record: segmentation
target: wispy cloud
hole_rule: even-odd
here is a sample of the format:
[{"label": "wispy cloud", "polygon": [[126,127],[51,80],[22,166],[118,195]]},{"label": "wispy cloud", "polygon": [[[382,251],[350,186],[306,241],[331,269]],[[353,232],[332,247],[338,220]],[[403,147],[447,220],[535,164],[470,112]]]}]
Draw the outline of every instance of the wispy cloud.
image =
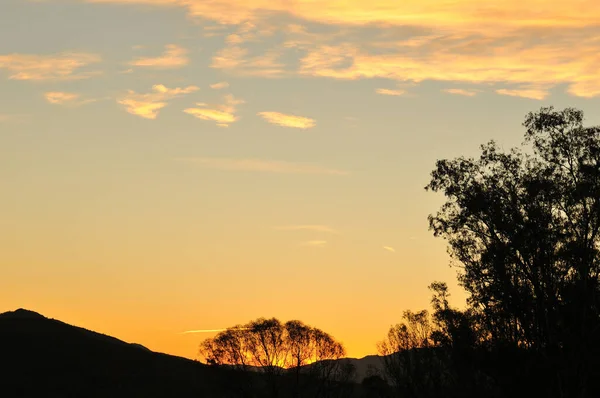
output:
[{"label": "wispy cloud", "polygon": [[223,89],[229,87],[229,83],[227,82],[217,82],[219,83],[211,84],[210,87],[212,89],[218,90]]},{"label": "wispy cloud", "polygon": [[89,65],[100,62],[101,58],[97,54],[81,53],[72,53],[67,52],[49,55],[21,54],[16,53],[4,55],[0,55],[0,69],[5,69],[9,71],[9,78],[15,80],[52,81],[85,79],[98,74],[98,71],[82,71],[81,69]]},{"label": "wispy cloud", "polygon": [[309,241],[302,242],[301,241],[300,246],[321,247],[324,247],[327,243],[327,241],[323,240],[311,240]]},{"label": "wispy cloud", "polygon": [[246,171],[275,173],[292,174],[311,174],[334,175],[347,175],[349,172],[327,168],[311,164],[269,160],[250,158],[242,159],[214,157],[196,157],[194,158],[178,158],[177,160],[209,168],[216,169],[234,171]]},{"label": "wispy cloud", "polygon": [[387,246],[383,246],[383,250],[384,249],[390,252],[395,253],[395,249],[393,247]]},{"label": "wispy cloud", "polygon": [[232,95],[228,94],[224,96],[224,104],[220,104],[212,106],[204,103],[197,103],[198,108],[190,108],[184,109],[184,112],[193,116],[199,119],[216,122],[217,125],[221,127],[227,127],[231,124],[237,121],[239,117],[235,115],[237,105],[245,103],[245,100],[237,99]]},{"label": "wispy cloud", "polygon": [[281,77],[286,74],[284,65],[279,59],[281,55],[281,50],[277,49],[271,49],[260,55],[249,55],[249,50],[236,45],[231,44],[216,53],[212,60],[211,67],[223,70],[241,76],[250,76],[272,78],[276,78]]},{"label": "wispy cloud", "polygon": [[176,97],[194,92],[200,89],[196,86],[190,86],[183,88],[178,87],[171,89],[161,84],[152,86],[152,92],[143,94],[136,93],[132,90],[128,90],[127,94],[117,99],[118,103],[124,106],[127,112],[148,119],[156,119],[160,110],[167,105],[167,101]]},{"label": "wispy cloud", "polygon": [[[378,78],[401,82],[411,81],[419,83],[427,80],[473,84],[495,84],[501,95],[515,95],[538,99],[545,95],[543,90],[512,88],[521,85],[543,85],[549,89],[564,84],[569,94],[586,98],[600,96],[600,73],[597,66],[600,61],[600,41],[598,37],[598,21],[600,17],[600,3],[596,0],[578,0],[576,8],[569,2],[554,1],[550,8],[547,0],[463,0],[443,1],[437,0],[403,1],[377,0],[318,1],[216,0],[87,0],[96,2],[135,3],[184,7],[190,16],[238,27],[222,49],[214,55],[211,66],[239,75],[273,77],[296,75],[352,80]],[[305,27],[295,24],[272,23],[283,14],[292,19],[306,21],[306,26],[317,25],[344,34],[343,38],[328,39],[326,35],[311,33]],[[261,46],[263,53],[257,55],[244,48],[244,43],[270,36],[267,46]],[[282,35],[271,35],[268,24],[277,27]],[[281,55],[291,48],[298,59]]]},{"label": "wispy cloud", "polygon": [[207,333],[214,333],[221,332],[226,330],[228,330],[224,328],[222,329],[208,329],[190,330],[179,333],[182,334],[188,334]]},{"label": "wispy cloud", "polygon": [[161,56],[153,57],[139,58],[129,63],[130,65],[140,67],[147,67],[159,69],[174,69],[183,67],[189,64],[189,59],[187,56],[188,51],[184,48],[174,44],[165,46],[165,51]]},{"label": "wispy cloud", "polygon": [[503,95],[519,97],[530,99],[542,100],[546,98],[549,94],[547,90],[543,89],[535,88],[527,88],[525,89],[500,89],[496,90],[496,93]]},{"label": "wispy cloud", "polygon": [[[207,333],[216,333],[228,330],[227,328],[222,328],[218,329],[207,329],[189,330],[178,333],[180,334],[188,334]],[[232,329],[241,330],[247,330],[247,328],[243,328],[239,327],[240,328],[234,328]]]},{"label": "wispy cloud", "polygon": [[448,28],[455,27],[465,27],[465,29],[496,29],[529,26],[546,27],[591,26],[596,24],[600,8],[595,0],[580,0],[576,8],[559,2],[548,8],[546,0],[529,0],[525,2],[517,0],[490,0],[484,4],[477,0],[457,0],[445,3],[438,0],[430,0],[395,2],[387,0],[349,0],[342,2],[322,2],[295,0],[274,2],[266,0],[223,0],[219,1],[189,0],[83,0],[90,2],[147,4],[186,7],[191,16],[210,19],[225,24],[239,24],[250,21],[255,22],[267,15],[283,12],[303,20],[323,23],[347,25],[363,25],[380,23],[386,26],[395,26],[410,25]]},{"label": "wispy cloud", "polygon": [[334,229],[326,225],[290,225],[286,226],[277,226],[273,229],[284,231],[293,231],[306,230],[320,232],[324,232],[328,233],[337,234],[338,232]]},{"label": "wispy cloud", "polygon": [[405,92],[407,91],[400,89],[391,89],[379,88],[375,90],[377,94],[393,96],[401,96],[407,93]]},{"label": "wispy cloud", "polygon": [[307,129],[316,126],[316,121],[310,118],[276,112],[260,112],[257,114],[270,123],[282,126],[303,129]]},{"label": "wispy cloud", "polygon": [[76,93],[55,91],[53,92],[48,92],[44,93],[44,97],[49,103],[57,105],[74,106],[78,106],[90,103],[97,101],[97,99],[81,99],[80,95]]},{"label": "wispy cloud", "polygon": [[441,91],[451,94],[472,97],[477,95],[477,91],[473,90],[459,89],[445,89]]}]

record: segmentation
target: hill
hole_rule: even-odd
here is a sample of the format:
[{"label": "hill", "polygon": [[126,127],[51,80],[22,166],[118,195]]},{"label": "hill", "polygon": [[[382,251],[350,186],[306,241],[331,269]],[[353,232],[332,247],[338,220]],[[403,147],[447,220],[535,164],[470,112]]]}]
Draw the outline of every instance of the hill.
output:
[{"label": "hill", "polygon": [[211,369],[201,363],[182,358],[154,352],[140,345],[127,343],[118,339],[48,318],[31,311],[21,309],[0,314],[0,358],[3,370],[0,376],[0,397],[129,397],[217,397],[210,380]]}]

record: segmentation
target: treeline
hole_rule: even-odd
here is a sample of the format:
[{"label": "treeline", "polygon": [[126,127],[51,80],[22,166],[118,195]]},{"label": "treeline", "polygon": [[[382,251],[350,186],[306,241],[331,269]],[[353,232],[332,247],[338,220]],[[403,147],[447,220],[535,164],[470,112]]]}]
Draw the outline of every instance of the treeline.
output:
[{"label": "treeline", "polygon": [[[241,370],[255,365],[268,375],[273,373],[290,385],[289,396],[308,396],[419,397],[524,397],[579,398],[600,397],[600,127],[584,127],[582,111],[568,108],[558,112],[551,107],[527,115],[524,124],[526,131],[523,147],[502,151],[494,141],[482,146],[480,157],[438,161],[426,189],[445,194],[446,201],[439,211],[428,218],[434,235],[446,239],[454,265],[459,268],[459,282],[468,294],[467,308],[460,310],[449,306],[447,285],[437,282],[429,286],[433,293],[431,311],[405,312],[401,323],[391,328],[378,348],[383,360],[383,370],[364,379],[360,385],[348,391],[351,370],[301,376],[310,363],[324,359],[337,359],[343,355],[343,349],[332,350],[331,358],[318,354],[320,331],[298,323],[282,325],[275,320],[264,320],[225,332],[202,346],[214,364],[237,364]],[[292,355],[300,340],[308,356],[311,361]],[[301,388],[301,378],[310,386],[327,385],[329,389],[305,391]],[[292,362],[276,360],[276,347],[282,347]],[[264,391],[252,396],[282,396],[283,390],[272,389],[269,395]],[[332,338],[326,343],[341,348]],[[295,328],[301,328],[302,332],[296,336]],[[218,351],[227,346],[228,352]]]}]

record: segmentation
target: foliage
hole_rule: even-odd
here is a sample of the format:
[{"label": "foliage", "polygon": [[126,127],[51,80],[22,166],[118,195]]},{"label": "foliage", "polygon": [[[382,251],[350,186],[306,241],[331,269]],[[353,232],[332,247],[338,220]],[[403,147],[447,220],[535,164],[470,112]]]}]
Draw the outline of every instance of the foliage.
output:
[{"label": "foliage", "polygon": [[[237,325],[219,333],[216,337],[204,340],[201,345],[201,353],[208,363],[215,365],[227,365],[243,371],[254,370],[265,374],[271,396],[281,396],[280,386],[284,380],[290,381],[287,385],[292,385],[293,395],[298,396],[309,389],[313,397],[330,396],[332,388],[336,383],[348,383],[353,370],[345,367],[337,360],[345,356],[345,348],[327,333],[296,320],[289,321],[284,324],[275,318],[268,319],[260,318],[243,325]],[[248,383],[247,389],[257,388]]]},{"label": "foliage", "polygon": [[[481,147],[479,159],[461,157],[456,159],[438,161],[426,189],[444,193],[448,201],[428,220],[435,235],[447,239],[451,256],[461,266],[460,282],[469,294],[469,310],[463,315],[445,309],[444,292],[438,285],[436,302],[442,326],[437,338],[440,343],[451,344],[456,341],[456,331],[463,329],[464,345],[475,345],[482,338],[492,352],[520,352],[525,349],[531,368],[544,369],[554,376],[543,385],[548,386],[547,395],[585,396],[592,369],[592,347],[597,346],[600,324],[599,309],[600,179],[600,127],[583,127],[583,112],[573,109],[556,111],[551,107],[527,115],[524,124],[526,130],[524,146],[531,145],[529,152],[518,147],[503,153],[493,141]],[[468,331],[468,323],[478,324],[479,331]]]}]

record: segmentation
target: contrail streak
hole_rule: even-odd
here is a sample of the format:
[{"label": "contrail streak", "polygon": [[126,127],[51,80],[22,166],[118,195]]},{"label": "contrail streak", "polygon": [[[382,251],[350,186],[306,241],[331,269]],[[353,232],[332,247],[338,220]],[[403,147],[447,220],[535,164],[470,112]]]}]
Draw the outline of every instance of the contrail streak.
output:
[{"label": "contrail streak", "polygon": [[[220,332],[228,330],[228,329],[222,328],[224,329],[208,329],[190,330],[178,333],[181,334],[186,334],[205,333],[213,333]],[[230,329],[243,330],[247,330],[247,328],[230,328]]]}]

